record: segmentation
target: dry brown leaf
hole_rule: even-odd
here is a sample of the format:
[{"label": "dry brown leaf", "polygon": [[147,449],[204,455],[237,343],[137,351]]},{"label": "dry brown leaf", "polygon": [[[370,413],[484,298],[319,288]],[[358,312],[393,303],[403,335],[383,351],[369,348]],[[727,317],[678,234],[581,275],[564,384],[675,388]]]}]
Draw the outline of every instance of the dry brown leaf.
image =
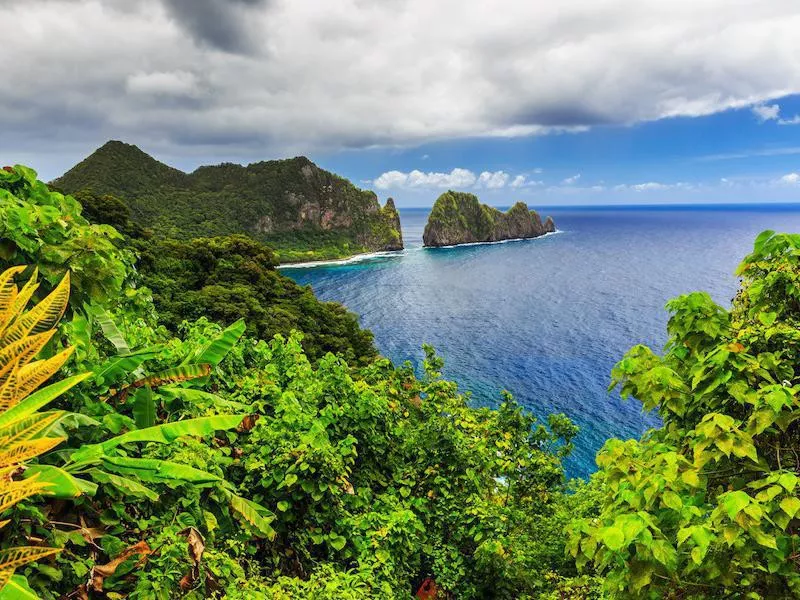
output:
[{"label": "dry brown leaf", "polygon": [[116,558],[103,565],[95,565],[90,574],[90,585],[92,590],[98,592],[102,591],[104,579],[111,576],[122,563],[133,555],[141,555],[140,563],[143,562],[152,551],[146,541],[141,541],[123,550]]}]

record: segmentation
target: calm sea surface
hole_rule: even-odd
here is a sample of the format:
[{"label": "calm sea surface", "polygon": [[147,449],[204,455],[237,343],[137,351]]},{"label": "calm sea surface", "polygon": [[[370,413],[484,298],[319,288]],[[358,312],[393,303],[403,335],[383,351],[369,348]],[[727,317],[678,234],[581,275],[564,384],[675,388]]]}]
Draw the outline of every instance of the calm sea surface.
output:
[{"label": "calm sea surface", "polygon": [[432,344],[446,359],[445,376],[458,382],[462,390],[471,392],[474,405],[496,405],[504,388],[538,416],[562,411],[581,427],[575,451],[567,464],[569,476],[585,476],[595,469],[594,455],[608,437],[634,438],[659,422],[654,415],[643,414],[637,401],[622,401],[616,392],[607,392],[610,369],[629,347],[642,342],[659,351],[666,340],[664,303],[671,297],[694,290],[707,290],[715,300],[728,307],[738,284],[732,272],[763,229],[800,232],[800,206],[774,206],[554,209],[540,211],[553,216],[560,233],[535,240],[444,249],[422,249],[422,233],[429,209],[400,210],[406,249],[402,254],[344,265],[285,269],[284,273],[311,287],[322,299],[339,301],[360,316],[362,325],[373,330],[379,350],[395,362],[421,362],[423,342]]}]

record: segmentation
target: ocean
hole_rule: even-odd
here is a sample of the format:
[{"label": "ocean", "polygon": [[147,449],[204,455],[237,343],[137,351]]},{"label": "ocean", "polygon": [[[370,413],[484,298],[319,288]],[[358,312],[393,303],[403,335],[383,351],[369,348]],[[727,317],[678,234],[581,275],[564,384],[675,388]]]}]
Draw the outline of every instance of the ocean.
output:
[{"label": "ocean", "polygon": [[559,233],[532,240],[441,249],[422,248],[422,234],[429,209],[400,209],[406,251],[345,264],[285,269],[283,273],[311,287],[320,298],[341,302],[360,317],[361,324],[373,331],[380,352],[398,364],[408,360],[419,366],[424,342],[433,345],[445,360],[445,377],[456,381],[474,405],[497,406],[503,389],[511,392],[519,403],[541,418],[550,413],[564,413],[581,428],[566,466],[569,477],[586,477],[596,469],[594,456],[608,438],[633,438],[659,423],[657,415],[644,413],[636,400],[623,401],[615,391],[607,392],[611,368],[633,344],[645,343],[658,352],[666,341],[666,300],[694,290],[704,290],[727,308],[737,289],[736,266],[752,247],[755,236],[765,229],[800,232],[800,205],[551,208],[539,210],[542,216],[553,215]]}]

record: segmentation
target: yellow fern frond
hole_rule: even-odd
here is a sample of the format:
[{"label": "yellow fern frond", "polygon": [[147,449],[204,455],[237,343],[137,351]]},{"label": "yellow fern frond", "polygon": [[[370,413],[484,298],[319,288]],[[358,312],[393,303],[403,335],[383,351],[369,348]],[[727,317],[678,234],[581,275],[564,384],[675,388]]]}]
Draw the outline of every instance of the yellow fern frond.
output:
[{"label": "yellow fern frond", "polygon": [[49,548],[26,546],[0,550],[0,589],[4,586],[14,573],[16,569],[28,563],[33,562],[60,552],[62,549],[54,548]]},{"label": "yellow fern frond", "polygon": [[55,333],[56,329],[50,329],[50,330],[25,337],[24,340],[27,341],[31,340],[33,342],[24,344],[20,353],[20,366],[29,363],[44,347],[48,343]]},{"label": "yellow fern frond", "polygon": [[66,438],[60,437],[55,438],[43,438],[21,442],[13,445],[7,449],[0,452],[0,467],[11,466],[44,453],[63,442]]},{"label": "yellow fern frond", "polygon": [[24,337],[17,341],[9,344],[0,349],[0,376],[5,376],[9,365],[15,362],[25,364],[35,357],[53,336],[55,330],[51,330],[38,334]]},{"label": "yellow fern frond", "polygon": [[1,513],[21,501],[31,496],[46,492],[48,487],[53,487],[51,483],[38,481],[36,476],[20,481],[14,482],[0,493],[0,513]]},{"label": "yellow fern frond", "polygon": [[4,412],[19,403],[20,400],[16,393],[16,375],[13,371],[5,380],[0,383],[0,412]]},{"label": "yellow fern frond", "polygon": [[63,351],[46,360],[38,361],[22,367],[16,372],[16,396],[19,398],[24,398],[58,371],[74,351],[74,347],[70,347]]},{"label": "yellow fern frond", "polygon": [[20,419],[0,429],[0,450],[6,450],[13,444],[33,439],[65,414],[63,411],[56,411],[51,413],[35,413],[31,416]]},{"label": "yellow fern frond", "polygon": [[35,268],[33,273],[30,278],[18,293],[11,306],[7,323],[12,323],[14,318],[23,313],[30,299],[39,287],[38,278],[38,268]]},{"label": "yellow fern frond", "polygon": [[10,521],[11,520],[4,520],[0,521],[0,529],[4,528]]},{"label": "yellow fern frond", "polygon": [[13,279],[17,275],[21,273],[27,268],[25,265],[9,268],[0,275],[0,330],[4,329],[10,319],[11,309],[18,293],[18,289]]},{"label": "yellow fern frond", "polygon": [[58,322],[66,308],[69,296],[70,284],[69,271],[49,295],[30,310],[15,320],[4,332],[0,341],[0,345],[7,345],[20,340],[32,333],[38,333],[50,329]]}]

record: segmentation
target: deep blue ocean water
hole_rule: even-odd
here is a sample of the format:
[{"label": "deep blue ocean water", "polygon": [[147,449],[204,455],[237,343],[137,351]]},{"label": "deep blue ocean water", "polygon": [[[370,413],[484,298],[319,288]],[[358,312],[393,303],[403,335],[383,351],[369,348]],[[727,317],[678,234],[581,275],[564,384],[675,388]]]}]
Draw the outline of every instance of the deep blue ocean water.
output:
[{"label": "deep blue ocean water", "polygon": [[445,376],[458,382],[462,391],[471,391],[474,405],[496,405],[504,388],[539,417],[552,412],[563,412],[581,427],[574,453],[566,463],[569,476],[586,476],[595,469],[594,455],[608,437],[632,438],[658,423],[657,416],[644,414],[638,401],[622,401],[616,392],[607,393],[610,369],[633,344],[644,343],[659,351],[666,340],[664,303],[671,297],[694,290],[705,290],[727,308],[738,284],[733,272],[741,259],[750,251],[755,236],[764,229],[800,232],[800,205],[755,206],[583,208],[562,208],[540,211],[553,216],[560,233],[534,240],[446,249],[422,249],[422,233],[429,209],[400,210],[406,249],[402,254],[343,265],[286,269],[284,273],[311,287],[322,299],[339,301],[360,316],[362,325],[373,330],[379,351],[397,363],[407,360],[420,364],[422,342],[430,343],[446,358]]}]

